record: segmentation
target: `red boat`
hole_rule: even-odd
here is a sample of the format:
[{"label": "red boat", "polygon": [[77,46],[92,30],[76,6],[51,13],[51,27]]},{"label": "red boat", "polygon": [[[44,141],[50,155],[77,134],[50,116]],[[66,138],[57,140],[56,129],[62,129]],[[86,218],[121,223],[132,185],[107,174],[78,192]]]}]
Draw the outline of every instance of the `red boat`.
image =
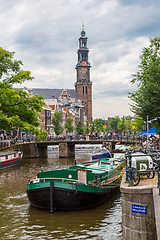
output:
[{"label": "red boat", "polygon": [[22,158],[23,154],[24,153],[20,150],[14,150],[10,151],[1,151],[0,154],[0,169],[14,166],[19,164]]}]

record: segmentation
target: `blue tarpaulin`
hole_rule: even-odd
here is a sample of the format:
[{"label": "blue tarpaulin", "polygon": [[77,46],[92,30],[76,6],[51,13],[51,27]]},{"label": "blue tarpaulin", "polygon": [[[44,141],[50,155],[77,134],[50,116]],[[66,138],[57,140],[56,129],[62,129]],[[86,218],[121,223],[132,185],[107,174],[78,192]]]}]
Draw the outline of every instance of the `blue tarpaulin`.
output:
[{"label": "blue tarpaulin", "polygon": [[[159,130],[155,128],[150,128],[148,131],[149,136],[150,135],[154,135],[159,134]],[[139,135],[147,135],[147,131],[143,132],[138,134]]]}]

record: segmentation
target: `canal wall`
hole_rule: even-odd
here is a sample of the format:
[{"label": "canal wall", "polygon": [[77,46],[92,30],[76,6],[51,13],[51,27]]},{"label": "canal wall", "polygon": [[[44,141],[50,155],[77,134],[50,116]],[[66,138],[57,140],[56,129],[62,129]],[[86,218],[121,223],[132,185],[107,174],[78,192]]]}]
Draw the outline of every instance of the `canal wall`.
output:
[{"label": "canal wall", "polygon": [[23,158],[34,158],[43,157],[47,157],[48,153],[47,148],[47,146],[40,145],[36,143],[24,143],[26,144],[21,144],[15,145],[10,148],[15,149],[21,149],[23,153]]},{"label": "canal wall", "polygon": [[160,200],[159,189],[154,185],[139,186],[129,187],[127,182],[125,184],[125,177],[123,176],[120,189],[122,197],[122,239],[125,240],[159,240],[160,230]]}]

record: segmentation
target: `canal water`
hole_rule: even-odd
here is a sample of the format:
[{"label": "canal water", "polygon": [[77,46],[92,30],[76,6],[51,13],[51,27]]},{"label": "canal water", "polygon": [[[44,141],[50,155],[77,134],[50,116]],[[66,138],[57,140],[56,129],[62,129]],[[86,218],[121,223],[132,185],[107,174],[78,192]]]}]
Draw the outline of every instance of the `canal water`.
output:
[{"label": "canal water", "polygon": [[[120,193],[115,194],[114,197],[102,205],[92,209],[81,211],[71,211],[67,212],[63,211],[55,212],[51,214],[49,211],[37,209],[30,206],[26,192],[26,187],[28,180],[34,178],[35,176],[41,169],[48,170],[62,168],[74,164],[74,159],[58,159],[58,153],[49,153],[48,158],[38,159],[23,159],[20,165],[8,169],[0,170],[0,240],[16,239],[21,240],[35,240],[62,239],[67,240],[77,239],[106,240],[119,240],[122,238],[121,219],[121,200]],[[75,158],[78,163],[91,159],[91,153],[77,153]]]}]

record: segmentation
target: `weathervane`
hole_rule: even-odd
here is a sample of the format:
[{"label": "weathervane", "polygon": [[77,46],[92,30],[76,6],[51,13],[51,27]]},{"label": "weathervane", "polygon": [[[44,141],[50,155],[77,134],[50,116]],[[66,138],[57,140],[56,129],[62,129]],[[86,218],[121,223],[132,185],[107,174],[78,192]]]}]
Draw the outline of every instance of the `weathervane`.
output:
[{"label": "weathervane", "polygon": [[84,22],[82,20],[82,31],[84,31]]}]

